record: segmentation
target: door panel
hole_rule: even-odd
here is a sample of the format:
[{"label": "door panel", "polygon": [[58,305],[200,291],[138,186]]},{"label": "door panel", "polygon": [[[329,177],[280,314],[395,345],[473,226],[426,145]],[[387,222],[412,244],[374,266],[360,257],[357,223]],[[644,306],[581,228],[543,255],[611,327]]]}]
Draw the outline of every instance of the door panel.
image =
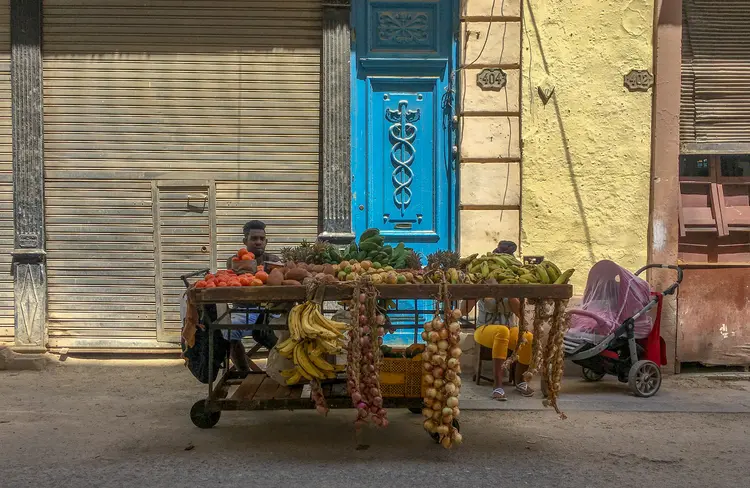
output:
[{"label": "door panel", "polygon": [[210,268],[216,260],[215,252],[215,193],[213,184],[190,184],[153,182],[155,208],[154,212],[157,248],[156,256],[157,266],[157,340],[164,342],[178,342],[181,327],[180,312],[180,300],[185,288],[180,276],[197,271],[203,268]]},{"label": "door panel", "polygon": [[[454,92],[453,85],[456,54],[457,10],[455,0],[411,0],[393,1],[363,0],[353,3],[354,46],[352,58],[353,123],[352,199],[354,232],[358,234],[370,227],[378,228],[388,243],[404,242],[425,256],[435,251],[455,249],[455,179],[453,109]],[[435,305],[430,301],[400,300],[398,304],[399,312],[388,314],[395,325],[420,324],[429,319]],[[404,330],[386,337],[388,344],[403,345],[414,342],[414,331]]]},{"label": "door panel", "polygon": [[370,227],[379,228],[389,244],[403,241],[425,255],[440,249],[455,249],[455,207],[453,141],[453,93],[451,82],[455,56],[454,0],[388,1],[365,0],[352,5],[356,39],[353,51],[353,152],[352,173],[354,229],[357,234]]}]

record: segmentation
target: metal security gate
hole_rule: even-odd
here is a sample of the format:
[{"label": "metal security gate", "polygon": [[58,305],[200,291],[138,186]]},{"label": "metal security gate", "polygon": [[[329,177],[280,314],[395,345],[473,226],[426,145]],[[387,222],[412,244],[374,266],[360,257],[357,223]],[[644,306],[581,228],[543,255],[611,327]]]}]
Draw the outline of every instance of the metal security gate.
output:
[{"label": "metal security gate", "polygon": [[10,274],[11,258],[14,242],[12,167],[12,144],[10,70],[10,0],[0,0],[0,342],[12,342],[14,338],[14,302],[13,281]]},{"label": "metal security gate", "polygon": [[252,0],[44,0],[44,81],[46,217],[49,284],[49,346],[88,349],[158,348],[174,346],[175,329],[172,281],[174,273],[193,271],[194,255],[179,255],[178,235],[173,236],[175,254],[161,264],[162,276],[157,274],[160,229],[173,225],[160,223],[152,186],[194,180],[190,185],[215,187],[216,204],[206,216],[215,226],[208,253],[220,266],[242,243],[242,225],[251,218],[267,222],[271,250],[317,236],[320,46],[322,42],[321,0],[289,0],[274,3]]}]

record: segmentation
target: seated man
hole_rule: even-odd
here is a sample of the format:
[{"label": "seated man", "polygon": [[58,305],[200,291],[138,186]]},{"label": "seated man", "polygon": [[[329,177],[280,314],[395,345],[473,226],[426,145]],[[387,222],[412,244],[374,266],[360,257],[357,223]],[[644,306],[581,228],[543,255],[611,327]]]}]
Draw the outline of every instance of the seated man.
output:
[{"label": "seated man", "polygon": [[[474,337],[477,344],[492,349],[494,383],[493,398],[500,401],[507,400],[503,387],[504,364],[509,355],[518,347],[519,339],[519,327],[515,322],[514,317],[520,316],[520,301],[515,298],[505,298],[499,301],[493,298],[487,298],[480,300],[467,300],[461,304],[461,310],[464,315],[468,315],[477,304],[478,308],[476,326]],[[524,396],[533,396],[533,391],[523,379],[523,374],[527,371],[532,360],[532,345],[533,335],[527,331],[524,335],[526,342],[520,346],[513,381],[517,390]],[[514,254],[517,248],[516,244],[510,241],[501,241],[498,246],[493,252],[500,254]]]},{"label": "seated man", "polygon": [[[270,351],[277,343],[277,338],[273,330],[263,329],[254,329],[252,330],[232,330],[229,335],[231,359],[237,369],[244,372],[249,371],[249,364],[245,349],[241,338],[251,335],[256,342],[264,346]],[[243,230],[244,237],[243,241],[248,251],[254,254],[258,266],[268,263],[281,263],[281,258],[264,252],[268,241],[265,232],[266,224],[258,220],[251,220],[244,225]],[[236,312],[231,314],[232,324],[255,324],[264,320],[263,312]],[[245,264],[241,261],[234,261],[232,256],[227,261],[227,268],[236,270]]]}]

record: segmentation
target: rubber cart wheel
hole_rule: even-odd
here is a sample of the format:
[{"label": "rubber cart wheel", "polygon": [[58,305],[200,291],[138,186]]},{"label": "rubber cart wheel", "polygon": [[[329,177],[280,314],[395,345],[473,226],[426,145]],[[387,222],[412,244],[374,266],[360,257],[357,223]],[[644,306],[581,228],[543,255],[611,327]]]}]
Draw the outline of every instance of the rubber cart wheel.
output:
[{"label": "rubber cart wheel", "polygon": [[194,425],[202,429],[209,429],[215,426],[221,418],[221,411],[209,412],[206,409],[206,405],[205,400],[198,400],[192,407],[190,413],[190,418]]},{"label": "rubber cart wheel", "polygon": [[650,397],[656,394],[660,388],[662,380],[662,376],[659,366],[654,362],[646,360],[640,360],[630,368],[628,376],[628,386],[635,396],[645,398]]},{"label": "rubber cart wheel", "polygon": [[[437,443],[439,444],[440,442],[440,435],[436,433],[429,433],[430,437]],[[455,429],[459,432],[460,432],[460,424],[458,420],[454,418],[452,424]]]},{"label": "rubber cart wheel", "polygon": [[604,378],[605,373],[601,373],[594,371],[590,368],[582,367],[582,375],[583,379],[589,382],[597,382]]}]

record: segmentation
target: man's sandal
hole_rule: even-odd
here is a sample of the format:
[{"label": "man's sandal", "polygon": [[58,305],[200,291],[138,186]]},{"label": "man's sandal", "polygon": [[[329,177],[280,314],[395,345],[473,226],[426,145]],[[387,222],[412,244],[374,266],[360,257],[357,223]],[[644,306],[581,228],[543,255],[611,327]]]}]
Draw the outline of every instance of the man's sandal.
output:
[{"label": "man's sandal", "polygon": [[501,401],[505,401],[507,400],[505,392],[503,388],[495,388],[492,393],[492,397],[494,400]]},{"label": "man's sandal", "polygon": [[527,382],[522,382],[516,385],[516,389],[522,396],[527,397],[532,397],[534,393],[534,390],[529,386]]}]

